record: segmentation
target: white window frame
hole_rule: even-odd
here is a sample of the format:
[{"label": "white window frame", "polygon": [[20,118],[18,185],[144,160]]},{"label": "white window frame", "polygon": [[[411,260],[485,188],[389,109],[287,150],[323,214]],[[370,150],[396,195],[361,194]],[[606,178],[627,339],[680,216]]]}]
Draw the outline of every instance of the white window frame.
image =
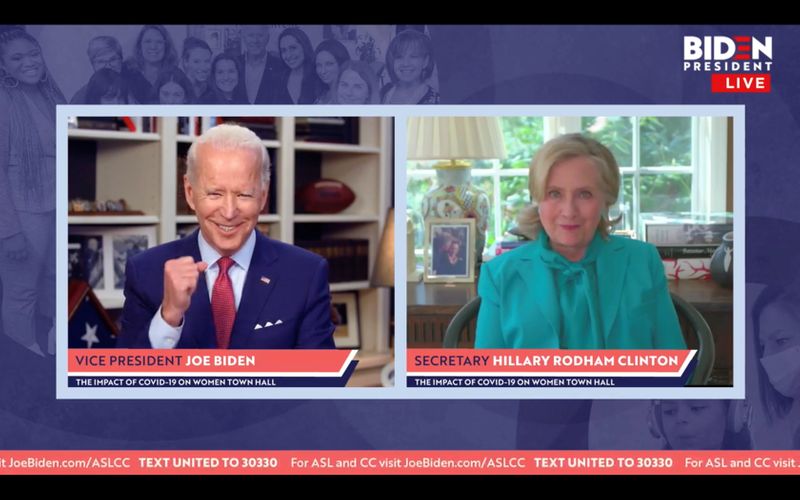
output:
[{"label": "white window frame", "polygon": [[[718,188],[727,184],[727,147],[728,117],[691,117],[691,165],[662,167],[642,166],[640,162],[640,116],[628,116],[632,121],[632,159],[633,165],[619,167],[623,176],[633,176],[633,196],[630,209],[630,226],[640,236],[639,225],[641,176],[647,174],[692,174],[691,211],[704,213],[724,211],[726,207],[726,190]],[[489,193],[492,213],[495,241],[502,240],[502,202],[500,198],[500,180],[509,177],[528,177],[528,169],[502,169],[499,161],[491,160],[492,168],[476,169],[471,170],[473,178],[491,177],[493,182],[493,191]],[[543,140],[546,141],[561,134],[582,132],[581,122],[584,115],[579,116],[543,116]],[[408,179],[435,178],[437,172],[433,169],[416,169],[407,171]],[[416,211],[419,207],[410,207]],[[421,249],[415,251],[421,255]]]},{"label": "white window frame", "polygon": [[[726,209],[726,190],[718,188],[727,184],[727,117],[691,117],[691,165],[675,166],[642,166],[640,160],[640,120],[642,116],[657,116],[655,115],[629,116],[632,122],[632,166],[619,166],[622,176],[633,176],[633,196],[630,209],[630,227],[641,237],[639,229],[641,176],[648,174],[691,174],[692,183],[691,204],[691,211],[701,213],[720,212]],[[581,123],[583,116],[544,117],[544,141],[565,133],[583,133]]]}]

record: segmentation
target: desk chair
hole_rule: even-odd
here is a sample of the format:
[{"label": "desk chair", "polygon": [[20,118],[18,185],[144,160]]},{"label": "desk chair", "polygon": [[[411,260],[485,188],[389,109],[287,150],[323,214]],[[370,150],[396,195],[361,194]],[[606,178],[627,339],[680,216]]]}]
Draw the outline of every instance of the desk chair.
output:
[{"label": "desk chair", "polygon": [[[679,319],[684,337],[689,346],[697,344],[698,354],[696,368],[687,385],[704,385],[708,383],[715,359],[715,349],[714,342],[710,327],[701,314],[695,307],[674,293],[670,293],[674,305]],[[448,348],[457,348],[462,333],[472,320],[476,319],[480,305],[480,297],[477,296],[464,305],[454,316],[445,331],[443,347]]]}]

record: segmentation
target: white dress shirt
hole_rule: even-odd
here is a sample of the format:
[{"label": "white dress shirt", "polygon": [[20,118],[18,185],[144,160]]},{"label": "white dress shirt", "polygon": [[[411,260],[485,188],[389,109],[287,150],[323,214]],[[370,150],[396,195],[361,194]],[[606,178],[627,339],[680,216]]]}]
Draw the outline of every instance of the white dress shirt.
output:
[{"label": "white dress shirt", "polygon": [[[255,247],[256,236],[254,230],[241,248],[231,256],[234,263],[229,269],[228,274],[232,284],[237,312],[241,300],[244,284]],[[184,322],[177,327],[173,327],[164,321],[160,306],[150,323],[148,334],[152,348],[174,348],[180,339]],[[221,256],[204,238],[201,231],[198,231],[198,244],[202,261],[207,263],[209,268],[204,272],[210,302],[213,291],[213,287],[219,272],[219,267],[217,262]]]}]

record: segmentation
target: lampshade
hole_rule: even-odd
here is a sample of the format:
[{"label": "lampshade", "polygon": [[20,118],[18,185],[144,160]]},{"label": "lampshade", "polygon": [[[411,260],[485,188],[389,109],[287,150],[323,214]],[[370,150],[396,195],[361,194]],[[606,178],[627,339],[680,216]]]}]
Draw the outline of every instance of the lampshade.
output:
[{"label": "lampshade", "polygon": [[408,121],[408,160],[453,160],[506,158],[506,154],[499,117],[411,117]]},{"label": "lampshade", "polygon": [[380,240],[371,282],[372,286],[381,287],[393,287],[394,283],[394,207],[389,209],[382,236]]}]

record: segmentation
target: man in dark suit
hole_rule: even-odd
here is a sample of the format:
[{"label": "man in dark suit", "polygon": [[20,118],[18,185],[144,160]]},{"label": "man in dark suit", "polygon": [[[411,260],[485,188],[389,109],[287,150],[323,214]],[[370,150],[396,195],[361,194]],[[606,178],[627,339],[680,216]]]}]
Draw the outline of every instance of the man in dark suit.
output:
[{"label": "man in dark suit", "polygon": [[125,299],[118,347],[155,348],[237,348],[247,349],[334,348],[327,262],[313,253],[267,238],[254,229],[267,199],[269,180],[269,157],[261,140],[250,130],[237,125],[222,124],[208,130],[189,148],[184,186],[187,203],[196,213],[201,228],[185,238],[150,249],[128,260],[126,268]]},{"label": "man in dark suit", "polygon": [[280,59],[269,54],[267,47],[270,38],[269,27],[264,25],[247,25],[242,27],[242,41],[245,49],[241,64],[244,74],[242,81],[249,102],[255,104],[293,104],[285,84],[285,74],[289,69]]}]

